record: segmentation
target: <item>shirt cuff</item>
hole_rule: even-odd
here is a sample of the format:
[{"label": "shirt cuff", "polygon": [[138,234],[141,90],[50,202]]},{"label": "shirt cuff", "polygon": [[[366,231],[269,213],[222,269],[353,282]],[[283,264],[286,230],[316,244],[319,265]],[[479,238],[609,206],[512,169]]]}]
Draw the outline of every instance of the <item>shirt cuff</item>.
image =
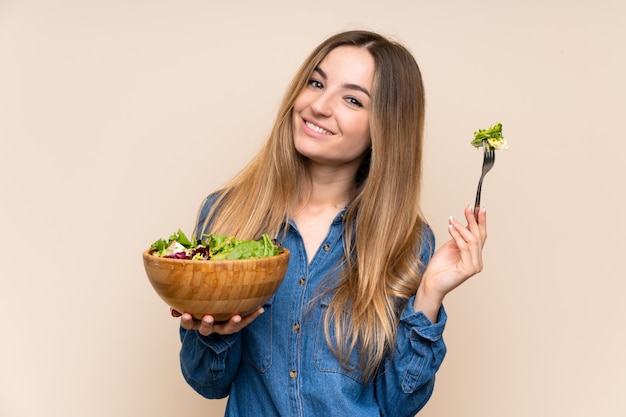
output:
[{"label": "shirt cuff", "polygon": [[413,307],[416,296],[412,296],[409,300],[407,305],[400,318],[401,322],[411,328],[411,332],[423,338],[433,342],[441,340],[447,319],[447,315],[443,306],[440,307],[437,318],[437,322],[433,324],[431,321],[421,310],[416,312]]},{"label": "shirt cuff", "polygon": [[215,333],[208,336],[204,336],[200,334],[195,330],[186,330],[180,327],[181,337],[182,341],[187,337],[194,335],[199,342],[217,354],[220,354],[232,347],[236,342],[239,336],[239,334],[222,335]]}]

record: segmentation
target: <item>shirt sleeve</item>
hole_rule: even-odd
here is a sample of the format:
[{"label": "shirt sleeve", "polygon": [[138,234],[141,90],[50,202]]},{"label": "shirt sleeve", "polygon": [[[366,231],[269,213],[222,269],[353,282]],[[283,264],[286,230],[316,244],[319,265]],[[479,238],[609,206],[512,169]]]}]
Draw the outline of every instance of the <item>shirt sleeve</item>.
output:
[{"label": "shirt sleeve", "polygon": [[180,352],[180,362],[182,374],[189,385],[201,395],[207,398],[225,398],[229,393],[230,387],[238,369],[241,355],[241,334],[225,335],[213,334],[209,336],[202,336],[196,331],[186,330],[180,327],[180,335],[182,344]]},{"label": "shirt sleeve", "polygon": [[411,299],[401,317],[395,350],[385,361],[385,366],[378,374],[376,378],[376,396],[381,409],[381,416],[413,416],[425,405],[432,395],[436,373],[440,368],[446,353],[446,347],[442,336],[447,317],[443,306],[439,311],[437,323],[433,324],[424,313],[413,311]]}]

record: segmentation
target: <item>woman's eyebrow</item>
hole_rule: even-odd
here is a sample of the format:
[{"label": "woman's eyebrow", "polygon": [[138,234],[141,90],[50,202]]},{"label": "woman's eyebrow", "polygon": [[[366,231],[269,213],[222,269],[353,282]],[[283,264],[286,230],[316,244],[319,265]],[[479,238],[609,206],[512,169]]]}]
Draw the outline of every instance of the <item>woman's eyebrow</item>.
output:
[{"label": "woman's eyebrow", "polygon": [[[368,90],[361,86],[357,84],[348,83],[341,86],[348,89],[352,89],[363,92],[365,94],[370,98],[371,98],[371,96]],[[326,74],[321,68],[317,67],[314,70],[314,72],[317,72],[323,80],[327,80],[328,78]]]}]

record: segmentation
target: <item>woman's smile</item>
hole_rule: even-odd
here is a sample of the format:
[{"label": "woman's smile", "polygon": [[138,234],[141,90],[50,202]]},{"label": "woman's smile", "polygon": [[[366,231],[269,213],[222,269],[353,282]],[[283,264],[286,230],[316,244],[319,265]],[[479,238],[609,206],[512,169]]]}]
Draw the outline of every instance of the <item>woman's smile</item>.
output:
[{"label": "woman's smile", "polygon": [[306,127],[315,132],[320,134],[327,135],[333,135],[334,133],[324,128],[319,125],[315,124],[311,121],[305,120],[304,123]]}]

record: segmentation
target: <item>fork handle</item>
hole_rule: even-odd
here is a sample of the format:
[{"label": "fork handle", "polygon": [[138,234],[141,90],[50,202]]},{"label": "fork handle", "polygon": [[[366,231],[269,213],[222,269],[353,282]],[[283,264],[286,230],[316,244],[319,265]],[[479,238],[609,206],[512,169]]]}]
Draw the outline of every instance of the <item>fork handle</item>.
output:
[{"label": "fork handle", "polygon": [[484,175],[481,175],[478,185],[477,190],[474,206],[474,216],[477,220],[478,216],[478,213],[480,209],[481,195],[482,184]]},{"label": "fork handle", "polygon": [[477,221],[478,221],[478,215],[480,210],[480,206],[476,205],[474,207],[474,216]]}]

